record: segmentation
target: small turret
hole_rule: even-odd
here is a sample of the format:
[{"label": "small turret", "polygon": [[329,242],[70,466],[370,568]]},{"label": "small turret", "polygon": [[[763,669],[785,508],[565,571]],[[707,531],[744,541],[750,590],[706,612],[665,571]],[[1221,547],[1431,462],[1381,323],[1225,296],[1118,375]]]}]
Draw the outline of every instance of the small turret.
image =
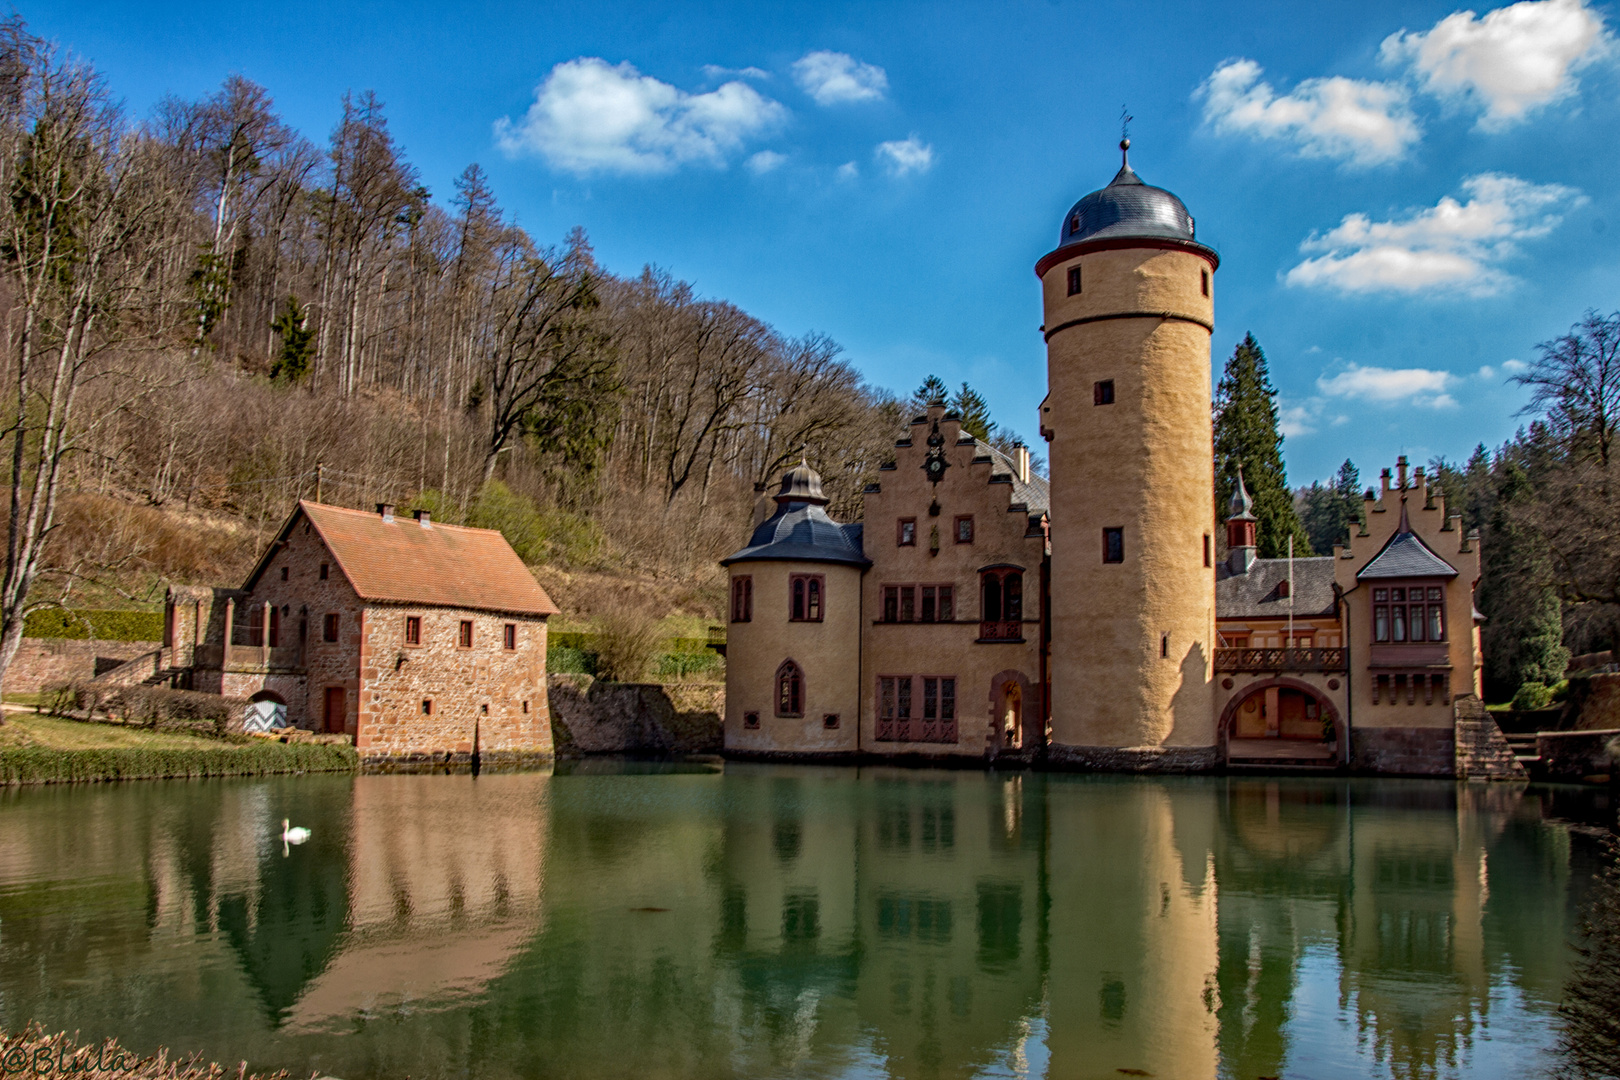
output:
[{"label": "small turret", "polygon": [[820,506],[826,506],[830,501],[823,493],[820,475],[808,465],[807,461],[801,460],[800,464],[787,471],[783,477],[781,486],[774,498],[779,506],[785,506],[795,502]]},{"label": "small turret", "polygon": [[1247,574],[1257,558],[1257,519],[1254,514],[1252,499],[1245,487],[1240,465],[1237,474],[1237,481],[1229,506],[1229,515],[1227,519],[1228,567],[1234,575]]}]

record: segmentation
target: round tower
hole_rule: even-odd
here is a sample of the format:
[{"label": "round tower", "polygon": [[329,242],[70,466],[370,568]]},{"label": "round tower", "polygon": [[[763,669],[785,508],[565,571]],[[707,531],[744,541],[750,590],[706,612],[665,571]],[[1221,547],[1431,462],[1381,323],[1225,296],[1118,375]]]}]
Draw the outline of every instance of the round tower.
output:
[{"label": "round tower", "polygon": [[1049,394],[1042,406],[1042,430],[1050,442],[1051,506],[1051,752],[1053,759],[1098,768],[1191,770],[1212,767],[1218,758],[1210,684],[1214,633],[1214,529],[1210,354],[1216,252],[1195,241],[1193,219],[1177,196],[1139,180],[1126,159],[1111,183],[1079,200],[1062,221],[1059,246],[1035,266],[1043,287]]},{"label": "round tower", "polygon": [[820,476],[805,462],[785,472],[772,514],[756,526],[747,546],[723,560],[730,578],[724,746],[728,751],[775,755],[854,754],[859,748],[859,700],[861,620],[861,577],[869,563],[862,549],[861,525],[836,523],[828,514]]}]

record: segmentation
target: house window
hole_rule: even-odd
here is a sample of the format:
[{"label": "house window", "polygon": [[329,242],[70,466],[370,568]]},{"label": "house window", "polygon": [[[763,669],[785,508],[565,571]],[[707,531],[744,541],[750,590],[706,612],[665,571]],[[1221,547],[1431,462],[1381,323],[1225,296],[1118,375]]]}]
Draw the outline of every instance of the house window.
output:
[{"label": "house window", "polygon": [[1201,272],[1201,292],[1204,297],[1210,296],[1210,282],[1209,273],[1206,269]]},{"label": "house window", "polygon": [[329,567],[327,563],[321,563],[319,567],[319,571],[318,575],[320,580],[327,580],[329,576]]},{"label": "house window", "polygon": [[1105,380],[1094,383],[1094,405],[1100,406],[1113,404],[1115,400],[1114,384],[1113,380]]},{"label": "house window", "polygon": [[503,632],[503,649],[510,651],[516,650],[517,645],[517,625],[508,623],[504,625]]},{"label": "house window", "polygon": [[974,523],[972,515],[958,516],[955,520],[955,539],[957,544],[972,544],[974,536]]},{"label": "house window", "polygon": [[1445,632],[1442,595],[1442,590],[1439,586],[1427,588],[1428,602],[1427,612],[1428,620],[1428,636],[1431,641],[1445,641]]},{"label": "house window", "polygon": [[1067,274],[1067,293],[1071,296],[1082,293],[1082,272],[1079,264],[1069,268]]},{"label": "house window", "polygon": [[271,606],[268,610],[268,644],[273,648],[280,646],[279,635],[280,610]]},{"label": "house window", "polygon": [[339,638],[340,615],[336,613],[327,613],[323,620],[323,640],[327,642],[337,642]]},{"label": "house window", "polygon": [[790,575],[790,621],[820,622],[823,618],[824,582],[824,575]]},{"label": "house window", "polygon": [[755,730],[760,727],[760,714],[757,712],[745,712],[744,717],[744,729]]},{"label": "house window", "polygon": [[823,718],[823,723],[824,729],[832,730],[840,728],[840,718],[839,714],[825,714]]},{"label": "house window", "polygon": [[752,592],[752,585],[751,576],[743,575],[733,579],[732,586],[732,598],[731,621],[736,622],[751,622]]},{"label": "house window", "polygon": [[1015,569],[985,570],[981,576],[981,619],[980,640],[1018,640],[1022,638],[1022,572]]},{"label": "house window", "polygon": [[461,648],[470,648],[473,644],[473,622],[470,620],[461,620],[459,626],[459,634],[458,643]]},{"label": "house window", "polygon": [[421,711],[423,715],[431,715],[433,712],[433,703],[432,699],[423,699],[421,705]]},{"label": "house window", "polygon": [[421,642],[421,616],[406,616],[405,623],[404,641],[406,645],[419,646]]},{"label": "house window", "polygon": [[1124,559],[1124,544],[1123,539],[1124,529],[1120,527],[1109,527],[1103,529],[1103,563],[1122,563]]},{"label": "house window", "polygon": [[901,518],[897,524],[897,546],[914,546],[916,542],[916,518]]},{"label": "house window", "polygon": [[955,677],[898,675],[878,677],[877,741],[953,743],[957,742]]},{"label": "house window", "polygon": [[950,585],[892,585],[884,587],[881,621],[890,623],[899,622],[950,622],[954,620],[954,587]]},{"label": "house window", "polygon": [[283,566],[280,571],[280,577],[281,581],[285,582],[289,580],[289,567]]},{"label": "house window", "polygon": [[776,679],[777,688],[776,701],[776,715],[782,717],[799,717],[803,715],[803,699],[804,691],[802,670],[793,661],[787,660],[778,668]]}]

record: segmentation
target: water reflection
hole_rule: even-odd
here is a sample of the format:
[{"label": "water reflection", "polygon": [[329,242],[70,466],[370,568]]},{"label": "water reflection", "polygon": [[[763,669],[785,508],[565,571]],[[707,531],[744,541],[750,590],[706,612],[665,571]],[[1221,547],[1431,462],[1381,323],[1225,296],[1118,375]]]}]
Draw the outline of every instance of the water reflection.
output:
[{"label": "water reflection", "polygon": [[[1593,967],[1571,970],[1569,944],[1602,858],[1594,835],[1547,820],[1572,794],[1441,783],[1086,777],[740,766],[669,769],[596,765],[554,776],[295,778],[16,791],[0,795],[0,1020],[9,1029],[27,1020],[268,1066],[360,1076],[1228,1076],[1510,1076],[1542,1070],[1556,1059],[1559,1002]],[[276,839],[283,816],[314,829],[311,842],[286,854]]]}]

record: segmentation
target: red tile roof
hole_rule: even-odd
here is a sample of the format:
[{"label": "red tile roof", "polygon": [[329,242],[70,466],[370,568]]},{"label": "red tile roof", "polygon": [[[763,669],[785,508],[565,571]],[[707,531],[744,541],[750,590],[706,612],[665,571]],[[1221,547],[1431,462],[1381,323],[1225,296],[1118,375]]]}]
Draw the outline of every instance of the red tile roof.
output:
[{"label": "red tile roof", "polygon": [[[312,523],[361,600],[426,605],[531,615],[551,615],[560,612],[499,531],[432,523],[428,528],[409,517],[385,521],[379,514],[302,501],[277,538],[286,536],[302,514]],[[277,547],[273,544],[244,587],[251,589]]]}]

